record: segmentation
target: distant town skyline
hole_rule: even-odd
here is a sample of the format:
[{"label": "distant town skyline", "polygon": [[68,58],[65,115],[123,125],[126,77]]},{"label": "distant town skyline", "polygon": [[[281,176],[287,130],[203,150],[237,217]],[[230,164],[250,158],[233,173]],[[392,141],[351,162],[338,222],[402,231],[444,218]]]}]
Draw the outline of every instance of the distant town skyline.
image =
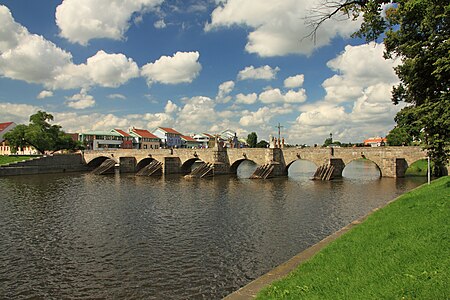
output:
[{"label": "distant town skyline", "polygon": [[334,139],[344,142],[361,142],[370,136],[385,136],[395,124],[393,118],[401,107],[390,102],[390,89],[398,80],[392,69],[398,62],[382,59],[383,45],[350,38],[351,33],[357,30],[360,22],[329,20],[318,30],[315,42],[305,37],[312,29],[305,24],[305,19],[319,1],[280,0],[276,1],[241,0],[165,1],[161,0],[99,1],[82,0],[46,1],[18,0],[0,0],[0,122],[28,123],[28,117],[39,109],[54,114],[55,122],[69,132],[136,127],[151,130],[159,126],[176,128],[185,134],[201,132],[217,133],[229,128],[243,137],[257,131],[259,139],[269,140],[269,135],[278,136],[278,122],[283,126],[282,135],[290,144],[321,144],[332,132]]}]

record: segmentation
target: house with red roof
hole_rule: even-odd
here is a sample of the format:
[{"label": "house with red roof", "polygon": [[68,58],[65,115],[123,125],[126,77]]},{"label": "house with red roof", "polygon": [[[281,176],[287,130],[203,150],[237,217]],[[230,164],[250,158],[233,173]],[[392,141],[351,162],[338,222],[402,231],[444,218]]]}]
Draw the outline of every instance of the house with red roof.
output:
[{"label": "house with red roof", "polygon": [[128,133],[120,129],[113,129],[110,131],[119,134],[122,138],[122,143],[120,146],[121,149],[133,149],[133,137]]},{"label": "house with red roof", "polygon": [[163,127],[159,127],[152,132],[155,136],[156,136],[161,139],[161,142],[164,147],[170,148],[175,147],[173,148],[178,148],[182,147],[183,143],[181,138],[182,134],[172,128]]},{"label": "house with red roof", "polygon": [[364,141],[364,146],[377,147],[381,146],[385,146],[387,144],[387,140],[386,138],[378,137],[371,137],[365,140]]},{"label": "house with red roof", "polygon": [[201,143],[200,143],[195,139],[194,138],[189,136],[181,135],[182,145],[181,147],[186,148],[197,148],[201,146]]},{"label": "house with red roof", "polygon": [[144,129],[138,129],[133,127],[130,131],[130,135],[134,138],[133,147],[133,148],[138,149],[159,149],[161,145],[161,141],[160,138],[155,135]]}]

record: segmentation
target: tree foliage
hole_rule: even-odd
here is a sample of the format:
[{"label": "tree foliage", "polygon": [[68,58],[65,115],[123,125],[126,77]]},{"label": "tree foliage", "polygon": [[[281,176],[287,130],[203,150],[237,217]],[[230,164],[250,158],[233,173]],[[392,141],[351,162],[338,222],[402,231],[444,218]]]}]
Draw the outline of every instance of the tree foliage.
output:
[{"label": "tree foliage", "polygon": [[261,141],[257,142],[256,147],[259,148],[266,148],[270,145],[269,144],[268,142],[264,140],[259,140]]},{"label": "tree foliage", "polygon": [[391,146],[402,146],[411,145],[411,144],[413,140],[412,138],[405,129],[404,127],[400,126],[396,126],[395,128],[391,130],[387,136],[386,135],[388,145]]},{"label": "tree foliage", "polygon": [[401,58],[401,63],[394,69],[400,80],[398,85],[393,87],[392,94],[392,100],[394,104],[405,102],[409,105],[399,112],[396,118],[397,127],[402,127],[409,135],[415,139],[423,135],[422,143],[435,163],[435,174],[439,172],[439,166],[447,164],[450,156],[450,8],[450,0],[383,0],[325,0],[320,13],[313,17],[314,33],[322,22],[336,15],[344,15],[355,18],[362,16],[363,20],[361,28],[353,35],[371,41],[382,38],[386,48],[384,58]]},{"label": "tree foliage", "polygon": [[39,110],[37,113],[30,116],[30,124],[28,125],[19,124],[12,130],[4,135],[4,138],[8,140],[13,152],[16,152],[18,148],[22,148],[26,146],[32,146],[41,153],[45,153],[47,150],[53,152],[64,149],[71,150],[77,149],[80,144],[72,140],[71,136],[64,133],[59,125],[52,125],[48,122],[53,120],[53,116],[50,114]]},{"label": "tree foliage", "polygon": [[255,132],[251,132],[248,136],[247,139],[247,143],[250,148],[255,148],[257,144],[257,134]]}]

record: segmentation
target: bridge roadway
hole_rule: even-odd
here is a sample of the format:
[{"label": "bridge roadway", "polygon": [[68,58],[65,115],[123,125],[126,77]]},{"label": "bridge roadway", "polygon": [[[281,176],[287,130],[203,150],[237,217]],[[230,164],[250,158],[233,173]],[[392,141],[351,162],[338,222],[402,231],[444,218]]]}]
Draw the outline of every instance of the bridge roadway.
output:
[{"label": "bridge roadway", "polygon": [[427,154],[419,147],[359,147],[355,148],[286,148],[281,149],[263,148],[245,148],[235,149],[231,148],[225,149],[212,148],[206,149],[144,149],[92,150],[83,152],[83,159],[86,164],[92,167],[97,166],[107,159],[113,159],[120,164],[120,171],[126,173],[135,172],[155,159],[163,163],[163,170],[164,174],[188,173],[193,163],[199,160],[214,164],[214,174],[231,174],[236,173],[239,164],[245,160],[250,160],[259,165],[270,164],[275,165],[275,176],[286,176],[290,165],[299,159],[311,161],[318,166],[330,164],[336,167],[332,178],[340,177],[345,166],[354,160],[364,158],[373,162],[379,167],[382,177],[403,177],[408,166],[418,160],[426,158]]}]

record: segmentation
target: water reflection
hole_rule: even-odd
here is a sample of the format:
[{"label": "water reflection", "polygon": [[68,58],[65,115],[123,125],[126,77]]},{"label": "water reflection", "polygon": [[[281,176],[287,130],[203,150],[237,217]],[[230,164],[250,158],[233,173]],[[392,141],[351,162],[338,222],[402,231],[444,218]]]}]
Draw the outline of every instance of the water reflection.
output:
[{"label": "water reflection", "polygon": [[353,161],[346,165],[342,173],[343,177],[348,179],[367,180],[375,180],[381,178],[381,173],[379,167],[373,162],[369,160],[365,159],[358,159]]},{"label": "water reflection", "polygon": [[[218,299],[235,290],[360,216],[423,182],[418,180],[381,178],[375,181],[342,180],[329,182],[280,178],[268,180],[252,180],[229,176],[221,176],[199,180],[187,180],[178,175],[159,177],[137,177],[130,175],[95,176],[90,174],[61,175],[2,177],[0,181],[1,200],[0,205],[0,293],[4,299],[31,298],[108,298],[159,299]],[[240,172],[256,167],[245,162]]]},{"label": "water reflection", "polygon": [[288,171],[288,175],[291,179],[298,180],[312,179],[317,167],[313,162],[306,160],[297,160],[290,165]]},{"label": "water reflection", "polygon": [[258,165],[254,162],[250,160],[243,160],[239,165],[237,169],[237,177],[242,179],[246,178],[248,179],[254,172],[257,169]]}]

